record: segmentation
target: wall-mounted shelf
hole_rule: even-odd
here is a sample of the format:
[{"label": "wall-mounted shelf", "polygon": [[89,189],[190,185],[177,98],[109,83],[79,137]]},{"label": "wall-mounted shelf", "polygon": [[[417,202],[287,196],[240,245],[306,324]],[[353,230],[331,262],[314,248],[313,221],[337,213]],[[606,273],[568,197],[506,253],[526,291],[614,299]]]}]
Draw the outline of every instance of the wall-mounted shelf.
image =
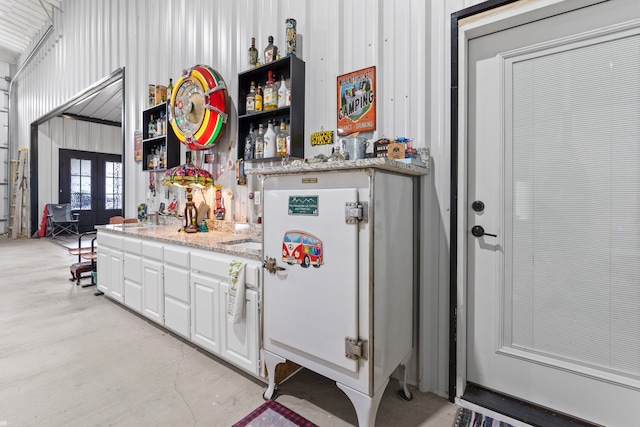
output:
[{"label": "wall-mounted shelf", "polygon": [[[180,143],[174,132],[172,127],[167,119],[166,128],[166,134],[154,135],[149,135],[149,122],[153,119],[154,121],[163,116],[168,119],[167,103],[162,103],[144,110],[142,114],[142,125],[143,139],[142,144],[143,148],[142,171],[162,171],[176,166],[180,164]],[[157,164],[154,168],[149,160],[151,155],[155,152],[159,155],[164,149],[166,153],[166,165]]]}]

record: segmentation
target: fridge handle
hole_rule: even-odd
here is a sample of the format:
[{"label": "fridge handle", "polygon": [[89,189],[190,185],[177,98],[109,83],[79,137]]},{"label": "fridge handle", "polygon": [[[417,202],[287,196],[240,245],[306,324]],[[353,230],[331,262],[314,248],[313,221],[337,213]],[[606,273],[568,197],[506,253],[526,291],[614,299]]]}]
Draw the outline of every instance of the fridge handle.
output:
[{"label": "fridge handle", "polygon": [[278,271],[282,271],[287,270],[284,268],[276,265],[276,259],[272,257],[270,257],[264,260],[263,261],[263,268],[265,268],[270,272],[268,273],[275,274],[277,270]]}]

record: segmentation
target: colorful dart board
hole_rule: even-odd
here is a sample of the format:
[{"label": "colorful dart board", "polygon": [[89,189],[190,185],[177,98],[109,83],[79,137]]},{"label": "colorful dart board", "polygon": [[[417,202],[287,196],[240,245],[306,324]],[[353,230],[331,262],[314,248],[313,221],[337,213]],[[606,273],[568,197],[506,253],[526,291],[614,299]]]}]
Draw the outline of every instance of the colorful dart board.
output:
[{"label": "colorful dart board", "polygon": [[228,96],[226,85],[221,76],[209,66],[203,65],[197,65],[189,69],[185,70],[174,86],[170,101],[170,121],[174,131],[179,140],[192,150],[205,150],[214,146],[224,132],[228,116],[227,110]]}]

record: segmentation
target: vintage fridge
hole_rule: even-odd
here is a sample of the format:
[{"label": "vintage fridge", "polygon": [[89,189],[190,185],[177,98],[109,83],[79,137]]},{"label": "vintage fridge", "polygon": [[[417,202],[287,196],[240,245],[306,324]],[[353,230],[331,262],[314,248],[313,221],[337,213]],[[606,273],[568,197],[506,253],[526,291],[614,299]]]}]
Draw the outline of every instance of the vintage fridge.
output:
[{"label": "vintage fridge", "polygon": [[[286,170],[263,175],[263,254],[264,258],[263,315],[263,356],[270,381],[264,397],[272,398],[274,394],[274,372],[276,364],[289,360],[335,381],[353,403],[361,427],[373,426],[379,402],[393,371],[406,363],[412,354],[417,244],[415,209],[416,176],[372,167],[334,170],[328,165],[296,171]],[[405,383],[404,394],[411,398]]]}]

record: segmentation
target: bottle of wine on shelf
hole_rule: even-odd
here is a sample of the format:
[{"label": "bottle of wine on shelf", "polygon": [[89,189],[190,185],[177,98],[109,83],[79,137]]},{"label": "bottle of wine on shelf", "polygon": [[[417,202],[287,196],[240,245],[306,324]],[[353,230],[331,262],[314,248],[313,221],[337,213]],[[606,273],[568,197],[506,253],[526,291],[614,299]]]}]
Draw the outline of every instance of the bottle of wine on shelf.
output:
[{"label": "bottle of wine on shelf", "polygon": [[268,77],[264,89],[263,105],[264,111],[272,110],[276,108],[278,104],[278,93],[275,86],[273,78],[273,72],[268,70]]},{"label": "bottle of wine on shelf", "polygon": [[252,122],[250,125],[249,133],[245,139],[244,160],[250,160],[254,158],[254,146],[255,142],[254,125]]},{"label": "bottle of wine on shelf", "polygon": [[256,135],[254,156],[256,159],[260,159],[264,157],[264,125],[260,122],[258,130],[258,134]]},{"label": "bottle of wine on shelf", "polygon": [[287,89],[285,80],[284,75],[282,75],[278,91],[278,99],[277,106],[278,108],[287,106],[286,100],[287,96]]},{"label": "bottle of wine on shelf", "polygon": [[264,135],[264,158],[270,158],[275,157],[277,152],[276,149],[276,134],[273,128],[273,124],[270,119],[268,123],[268,128]]},{"label": "bottle of wine on shelf", "polygon": [[255,86],[255,82],[251,81],[250,91],[246,98],[246,103],[245,114],[251,114],[255,113],[256,90]]},{"label": "bottle of wine on shelf", "polygon": [[287,137],[288,135],[286,129],[286,125],[285,118],[281,118],[280,128],[276,137],[276,141],[277,157],[285,157],[289,154],[287,147]]},{"label": "bottle of wine on shelf", "polygon": [[172,80],[172,78],[170,78],[169,81],[169,83],[167,87],[167,102],[170,102],[172,95],[174,87]]},{"label": "bottle of wine on shelf", "polygon": [[273,43],[273,36],[269,36],[268,39],[268,44],[264,51],[264,64],[267,64],[275,60],[276,60],[278,53],[278,49]]},{"label": "bottle of wine on shelf", "polygon": [[254,68],[257,66],[258,62],[258,51],[255,46],[255,37],[251,37],[251,45],[249,49],[248,50],[248,56],[249,68]]},{"label": "bottle of wine on shelf", "polygon": [[254,102],[255,108],[255,112],[263,111],[263,93],[262,86],[258,84],[258,87],[256,91],[255,100],[255,104]]}]

